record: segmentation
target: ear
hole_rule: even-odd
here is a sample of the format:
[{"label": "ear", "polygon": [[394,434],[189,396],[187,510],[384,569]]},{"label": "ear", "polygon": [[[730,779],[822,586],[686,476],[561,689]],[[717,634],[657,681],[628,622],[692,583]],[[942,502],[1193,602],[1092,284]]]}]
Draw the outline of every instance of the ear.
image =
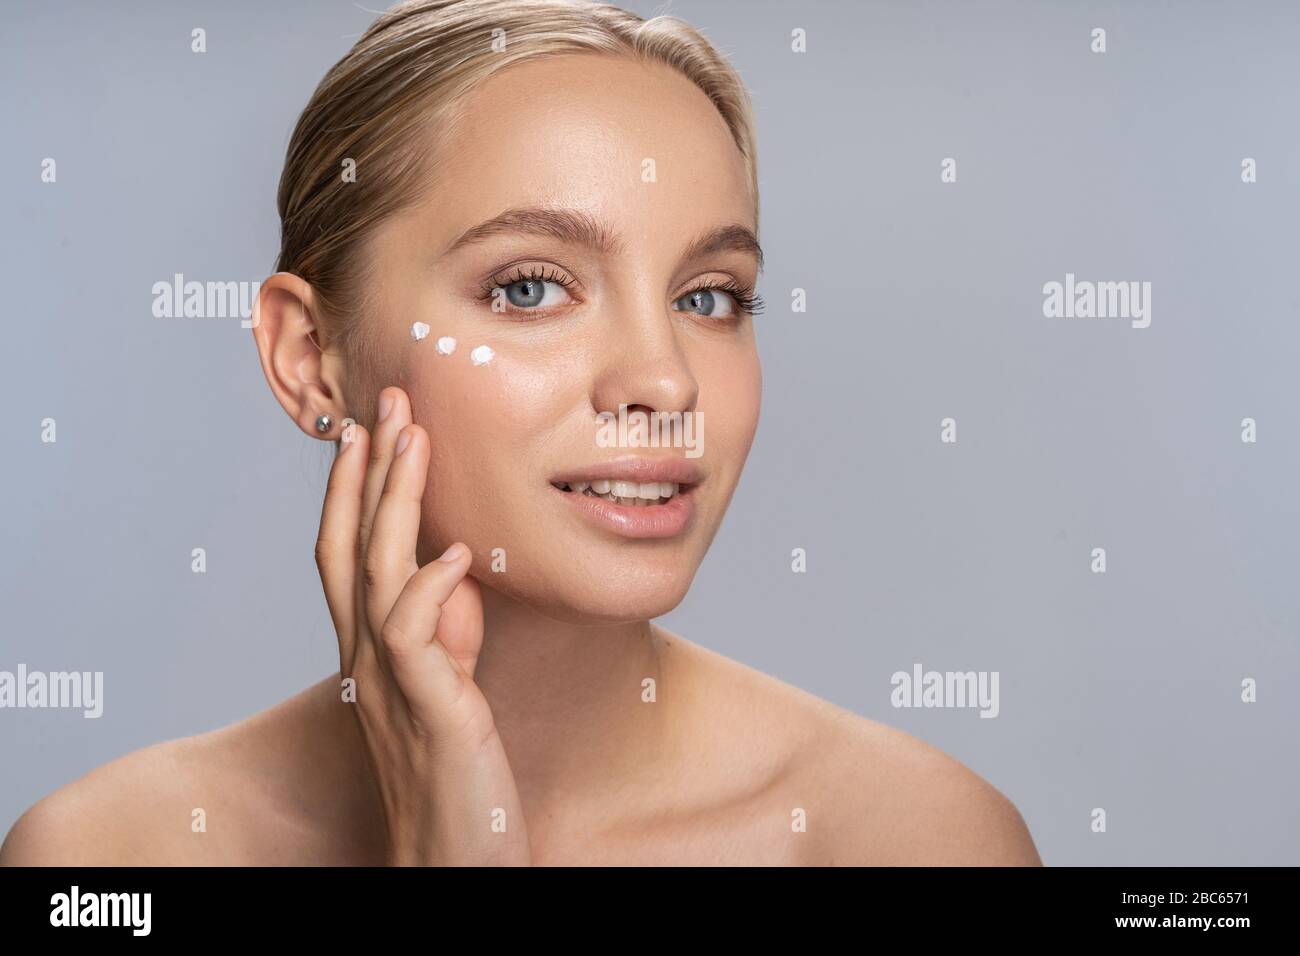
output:
[{"label": "ear", "polygon": [[[262,370],[275,397],[302,430],[313,437],[334,441],[342,436],[342,420],[348,415],[343,392],[343,360],[336,350],[323,351],[319,344],[320,336],[313,290],[308,283],[293,274],[282,272],[273,275],[261,284],[252,325]],[[329,416],[329,428],[323,432],[317,429],[318,417]]]}]

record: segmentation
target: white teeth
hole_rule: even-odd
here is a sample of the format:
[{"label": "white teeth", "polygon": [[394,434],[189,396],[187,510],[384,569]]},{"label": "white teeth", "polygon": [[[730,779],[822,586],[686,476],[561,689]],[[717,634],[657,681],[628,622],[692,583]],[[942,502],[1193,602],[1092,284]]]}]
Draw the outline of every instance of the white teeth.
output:
[{"label": "white teeth", "polygon": [[598,479],[593,481],[556,482],[554,486],[563,491],[572,492],[597,497],[626,506],[635,507],[657,505],[676,496],[682,491],[680,484],[669,482],[639,482],[616,480]]}]

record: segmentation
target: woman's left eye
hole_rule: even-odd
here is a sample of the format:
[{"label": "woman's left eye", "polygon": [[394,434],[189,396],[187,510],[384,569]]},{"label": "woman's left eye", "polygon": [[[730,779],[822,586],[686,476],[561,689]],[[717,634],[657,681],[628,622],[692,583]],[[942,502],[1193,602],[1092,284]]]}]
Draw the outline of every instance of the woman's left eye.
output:
[{"label": "woman's left eye", "polygon": [[730,293],[720,288],[705,288],[695,290],[680,298],[674,305],[679,311],[694,312],[708,318],[731,318],[735,313],[735,302]]}]

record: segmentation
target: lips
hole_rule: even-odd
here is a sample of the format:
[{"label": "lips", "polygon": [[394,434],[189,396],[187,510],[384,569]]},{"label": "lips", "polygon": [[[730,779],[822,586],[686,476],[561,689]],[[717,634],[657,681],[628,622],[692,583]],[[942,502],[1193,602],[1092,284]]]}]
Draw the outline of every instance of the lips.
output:
[{"label": "lips", "polygon": [[556,474],[551,479],[552,484],[573,484],[583,482],[589,483],[600,480],[634,482],[663,482],[690,485],[699,484],[703,479],[702,471],[693,460],[681,458],[655,459],[627,456]]},{"label": "lips", "polygon": [[692,490],[704,479],[700,470],[692,461],[681,459],[622,458],[555,475],[550,484],[588,521],[600,528],[628,538],[665,538],[680,534],[690,526],[695,511]]}]

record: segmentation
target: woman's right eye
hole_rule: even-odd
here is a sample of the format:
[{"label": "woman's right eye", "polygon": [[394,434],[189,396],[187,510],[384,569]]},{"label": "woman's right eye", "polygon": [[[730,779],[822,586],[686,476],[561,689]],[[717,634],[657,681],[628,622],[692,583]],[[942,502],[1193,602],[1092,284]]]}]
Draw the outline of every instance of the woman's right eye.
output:
[{"label": "woman's right eye", "polygon": [[525,309],[539,308],[565,304],[569,299],[567,292],[560,283],[541,279],[524,279],[499,288],[502,290],[498,295],[503,295],[512,307]]},{"label": "woman's right eye", "polygon": [[514,310],[530,311],[566,305],[573,301],[567,290],[567,282],[558,276],[539,273],[517,274],[512,277],[494,281],[485,291],[484,297],[490,300],[493,311],[502,312]]}]

